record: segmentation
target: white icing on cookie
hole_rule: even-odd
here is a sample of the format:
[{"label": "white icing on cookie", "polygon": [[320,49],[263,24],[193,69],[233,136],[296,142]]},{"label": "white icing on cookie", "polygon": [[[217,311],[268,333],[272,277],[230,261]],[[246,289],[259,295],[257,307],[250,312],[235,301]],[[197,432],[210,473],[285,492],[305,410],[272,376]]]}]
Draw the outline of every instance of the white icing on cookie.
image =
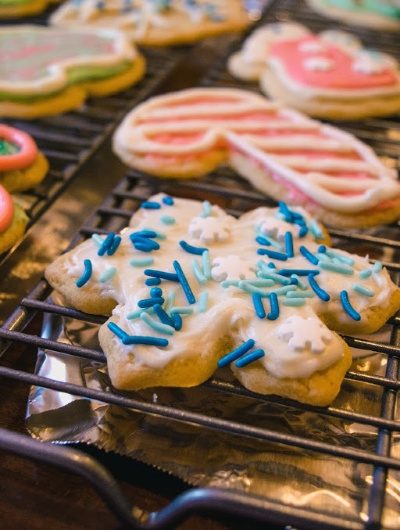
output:
[{"label": "white icing on cookie", "polygon": [[[150,199],[162,206],[158,209],[141,209],[133,216],[130,227],[121,232],[122,241],[114,255],[97,256],[103,238],[91,238],[66,255],[65,262],[68,274],[76,279],[82,275],[84,259],[91,261],[93,271],[86,285],[119,302],[110,320],[129,336],[148,336],[168,340],[168,346],[124,345],[119,337],[112,335],[112,360],[115,356],[125,362],[137,367],[148,366],[157,370],[162,369],[174,358],[199,350],[199,344],[216,344],[221,337],[230,336],[237,347],[249,339],[255,339],[256,347],[265,350],[265,355],[256,362],[276,377],[307,377],[330,366],[343,356],[343,344],[336,334],[328,330],[317,315],[330,313],[339,322],[348,323],[353,321],[345,311],[340,300],[340,293],[346,289],[352,307],[363,316],[363,312],[370,308],[382,309],[388,306],[391,295],[396,289],[386,270],[371,266],[365,258],[349,255],[346,251],[320,248],[309,229],[303,237],[295,234],[293,238],[294,257],[283,260],[257,253],[262,248],[287,253],[284,244],[279,248],[262,245],[256,241],[259,226],[269,218],[276,218],[277,209],[259,208],[232,220],[232,234],[229,240],[209,249],[206,258],[183,250],[181,244],[194,215],[200,218],[204,206],[200,202],[183,199],[174,199],[174,205],[164,205],[161,193]],[[144,283],[150,277],[144,269],[174,273],[173,260],[178,261],[195,298],[194,303],[189,303],[181,284],[177,281],[163,280],[159,286],[163,301],[162,306],[168,315],[182,311],[182,328],[169,334],[152,329],[140,313],[146,312],[152,321],[157,321],[157,315],[139,307],[141,301],[151,298],[151,287]],[[315,270],[318,286],[330,294],[329,302],[323,301],[311,288],[307,276],[298,276],[299,283],[291,283],[292,277],[278,272],[284,269]],[[132,240],[142,230],[154,230],[160,249],[145,253],[134,247]],[[271,293],[278,293],[279,315],[275,320],[257,316],[252,294],[263,292],[262,302],[267,315],[271,310],[270,299]],[[302,218],[301,225],[286,221],[288,233],[293,227],[312,226],[313,220],[300,209],[289,210]],[[301,253],[302,246],[320,259],[318,266],[311,264]],[[106,282],[99,280],[111,267],[116,269],[115,274]],[[165,225],[161,220],[164,213],[175,218],[175,224]],[[374,293],[367,297],[353,289],[357,285]],[[197,240],[189,237],[185,243],[197,247]],[[194,261],[202,275],[195,274]],[[212,274],[208,275],[206,268],[212,268]],[[138,264],[144,259],[152,263]],[[231,288],[232,280],[236,286]]]},{"label": "white icing on cookie", "polygon": [[313,71],[328,71],[332,69],[334,65],[333,61],[330,60],[324,57],[320,57],[316,56],[315,57],[311,57],[307,58],[303,61],[304,67],[305,69]]}]

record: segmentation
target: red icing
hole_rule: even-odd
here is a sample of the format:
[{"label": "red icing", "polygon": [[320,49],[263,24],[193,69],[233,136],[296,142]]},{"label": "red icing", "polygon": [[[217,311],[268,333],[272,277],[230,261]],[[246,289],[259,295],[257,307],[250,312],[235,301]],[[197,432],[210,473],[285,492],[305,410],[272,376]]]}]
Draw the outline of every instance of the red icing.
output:
[{"label": "red icing", "polygon": [[[335,45],[324,41],[317,36],[310,35],[302,38],[276,42],[270,47],[270,56],[278,58],[282,63],[288,76],[299,83],[308,86],[331,89],[346,89],[375,88],[398,84],[396,73],[393,69],[387,68],[378,73],[364,73],[355,71],[353,67],[354,57]],[[332,61],[332,68],[326,71],[309,70],[304,67],[304,60],[319,57]],[[324,49],[317,52],[301,51],[298,45],[309,42],[322,44]]]},{"label": "red icing", "polygon": [[0,185],[0,233],[6,231],[9,227],[13,219],[14,211],[14,207],[12,197],[4,187]]},{"label": "red icing", "polygon": [[6,171],[23,169],[33,164],[37,157],[38,152],[36,144],[29,135],[17,129],[1,124],[0,125],[0,138],[18,146],[20,150],[16,154],[0,155],[0,171]]}]

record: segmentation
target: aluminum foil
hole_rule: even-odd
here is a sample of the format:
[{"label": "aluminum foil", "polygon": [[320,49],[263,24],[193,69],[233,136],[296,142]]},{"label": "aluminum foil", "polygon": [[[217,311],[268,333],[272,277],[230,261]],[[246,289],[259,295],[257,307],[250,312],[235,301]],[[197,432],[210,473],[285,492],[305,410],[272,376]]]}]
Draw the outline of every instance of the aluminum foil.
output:
[{"label": "aluminum foil", "polygon": [[[182,423],[68,395],[43,388],[32,387],[27,410],[27,427],[33,437],[43,440],[64,443],[92,444],[106,451],[112,451],[144,462],[174,475],[193,485],[231,488],[264,496],[270,500],[340,516],[365,519],[373,467],[340,458],[214,431],[191,424]],[[216,391],[211,383],[192,389],[158,389],[130,393],[132,397],[239,422],[346,447],[373,451],[377,440],[377,429],[328,416],[314,409],[302,410],[289,404],[282,404],[278,399],[228,394]],[[36,372],[43,376],[92,388],[107,390],[110,386],[105,365],[50,351],[39,351]],[[92,348],[99,349],[96,325],[51,315],[44,318],[43,337]],[[346,410],[379,416],[382,391],[377,386],[347,380],[333,406]],[[391,473],[388,482],[384,518],[385,528],[399,529],[400,495],[400,473]],[[361,352],[365,356],[355,360],[353,370],[375,375],[384,375],[386,362],[384,355]],[[393,456],[400,457],[399,438],[393,440]],[[376,337],[382,342],[389,340],[387,328]],[[231,382],[231,373],[227,370],[220,375],[225,382]],[[400,413],[397,408],[396,420]]]}]

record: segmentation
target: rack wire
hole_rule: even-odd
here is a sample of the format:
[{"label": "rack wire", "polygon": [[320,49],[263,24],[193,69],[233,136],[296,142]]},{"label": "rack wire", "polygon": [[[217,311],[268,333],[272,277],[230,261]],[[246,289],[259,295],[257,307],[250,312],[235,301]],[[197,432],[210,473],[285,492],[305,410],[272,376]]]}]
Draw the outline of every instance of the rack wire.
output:
[{"label": "rack wire", "polygon": [[[329,441],[319,441],[304,435],[283,434],[278,428],[255,427],[245,421],[233,421],[217,418],[207,411],[201,414],[110,391],[98,390],[50,379],[7,365],[7,358],[21,343],[30,344],[33,356],[37,347],[71,355],[78,358],[105,362],[104,354],[99,351],[68,344],[42,337],[33,331],[31,324],[46,313],[100,325],[105,319],[54,304],[49,298],[52,289],[43,280],[20,304],[0,329],[0,376],[13,379],[29,385],[36,385],[162,417],[174,422],[189,422],[207,429],[243,436],[266,443],[273,443],[285,447],[302,448],[316,455],[341,457],[351,463],[360,462],[370,465],[373,471],[366,509],[367,518],[336,516],[325,512],[284,505],[267,499],[232,490],[193,488],[176,498],[165,508],[150,514],[131,506],[109,474],[94,460],[80,452],[40,443],[13,432],[0,430],[0,448],[68,469],[87,479],[124,524],[132,528],[163,528],[176,523],[194,511],[210,510],[253,518],[270,524],[291,525],[304,529],[377,530],[382,528],[388,473],[400,470],[400,461],[393,455],[393,440],[400,432],[400,425],[395,416],[400,384],[400,317],[396,316],[389,321],[391,331],[389,344],[360,338],[344,337],[350,346],[369,350],[384,355],[387,361],[385,375],[380,376],[354,371],[347,372],[345,383],[357,382],[360,395],[372,387],[380,389],[382,395],[379,413],[373,415],[354,411],[335,405],[322,409],[273,397],[257,398],[267,402],[279,402],[281,406],[320,415],[324,418],[337,418],[349,423],[357,423],[376,430],[376,442],[373,451]],[[154,193],[161,192],[214,202],[236,215],[261,205],[273,205],[273,201],[269,200],[228,169],[222,168],[200,181],[181,181],[178,188],[171,180],[161,181],[130,170],[112,193],[82,227],[73,245],[95,233],[105,233],[122,228],[140,203]],[[372,259],[384,257],[384,261],[398,285],[400,279],[398,223],[386,228],[371,230],[366,233],[331,230],[336,245],[343,248],[354,247],[362,254],[369,254]],[[400,142],[395,133],[400,129],[399,120],[390,118],[343,124],[346,128],[374,147],[378,153],[395,161],[400,153]],[[296,18],[312,29],[326,28],[326,21],[306,8],[303,2],[284,0],[271,3],[263,20],[285,20],[289,13],[296,12]],[[225,74],[225,58],[213,68],[202,83],[214,86],[246,86]],[[235,396],[249,396],[253,395],[238,385],[214,378],[205,384],[210,391]],[[400,55],[400,42],[388,42],[387,36],[378,34],[373,45]],[[370,39],[372,34],[362,30],[363,37]]]},{"label": "rack wire", "polygon": [[[162,50],[149,49],[143,50],[147,60],[146,73],[141,81],[126,91],[111,96],[100,98],[91,98],[77,110],[61,115],[33,121],[28,121],[17,119],[7,119],[3,121],[31,134],[37,143],[39,148],[48,159],[50,164],[50,169],[42,184],[20,195],[21,202],[26,208],[26,212],[29,218],[28,229],[35,223],[78,173],[80,169],[100,147],[127,111],[154,92],[157,88],[166,78],[181,59],[185,51],[182,47],[174,50]],[[0,256],[0,262],[4,261],[10,253]]]}]

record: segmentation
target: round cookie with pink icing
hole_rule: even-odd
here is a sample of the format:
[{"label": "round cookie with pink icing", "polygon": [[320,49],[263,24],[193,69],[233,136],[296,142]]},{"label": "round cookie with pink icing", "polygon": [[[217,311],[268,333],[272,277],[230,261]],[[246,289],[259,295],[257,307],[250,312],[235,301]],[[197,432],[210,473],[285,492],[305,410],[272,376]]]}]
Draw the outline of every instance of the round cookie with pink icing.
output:
[{"label": "round cookie with pink icing", "polygon": [[400,77],[399,64],[395,58],[375,50],[366,49],[356,37],[341,31],[325,31],[319,34],[313,34],[306,27],[292,23],[276,23],[263,26],[250,35],[239,51],[231,56],[228,62],[228,68],[233,75],[242,79],[252,81],[259,81],[262,91],[277,100],[316,117],[336,119],[353,119],[396,114],[400,109]]},{"label": "round cookie with pink icing", "polygon": [[30,135],[18,129],[0,123],[0,183],[10,192],[15,192],[24,191],[35,186],[41,182],[47,173],[49,165],[47,160],[41,152],[39,151],[35,142]]},{"label": "round cookie with pink icing", "polygon": [[392,221],[400,217],[400,188],[395,171],[385,166],[370,148],[351,135],[334,127],[318,122],[252,92],[236,89],[201,88],[186,90],[153,98],[141,104],[130,112],[116,131],[113,141],[114,151],[127,165],[159,177],[189,178],[202,176],[226,163],[261,191],[278,200],[285,200],[292,204],[302,206],[329,225],[345,227],[365,227]]}]

